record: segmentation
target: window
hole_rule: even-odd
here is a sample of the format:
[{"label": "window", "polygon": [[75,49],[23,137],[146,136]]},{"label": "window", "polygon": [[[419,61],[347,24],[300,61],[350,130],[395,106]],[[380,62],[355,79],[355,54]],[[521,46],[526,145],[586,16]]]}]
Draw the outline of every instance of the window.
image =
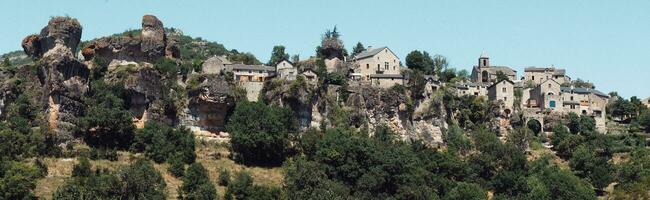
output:
[{"label": "window", "polygon": [[396,70],[396,66],[393,66],[393,70]]},{"label": "window", "polygon": [[385,70],[388,70],[389,68],[389,62],[385,62],[384,65],[385,63]]},{"label": "window", "polygon": [[367,69],[369,69],[369,64],[366,64]]},{"label": "window", "polygon": [[377,70],[380,70],[380,64],[377,64]]},{"label": "window", "polygon": [[573,101],[574,99],[573,95],[572,97],[571,95],[570,100]]},{"label": "window", "polygon": [[535,76],[532,76],[532,80],[535,80]]},{"label": "window", "polygon": [[248,70],[248,73],[252,73],[252,71],[250,70]]},{"label": "window", "polygon": [[551,88],[553,86],[550,84],[548,84],[548,88]]},{"label": "window", "polygon": [[487,66],[487,64],[486,60],[482,60],[483,62],[483,66]]},{"label": "window", "polygon": [[549,107],[554,108],[556,107],[556,102],[553,100],[549,102]]},{"label": "window", "polygon": [[505,88],[506,87],[502,88],[502,92],[504,92],[504,93],[508,90]]},{"label": "window", "polygon": [[507,97],[504,97],[504,101],[507,101]]}]

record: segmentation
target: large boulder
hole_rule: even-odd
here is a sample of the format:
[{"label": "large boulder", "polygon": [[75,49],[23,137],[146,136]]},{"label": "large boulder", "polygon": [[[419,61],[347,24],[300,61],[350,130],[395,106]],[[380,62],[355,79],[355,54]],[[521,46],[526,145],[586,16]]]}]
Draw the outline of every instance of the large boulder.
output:
[{"label": "large boulder", "polygon": [[68,48],[73,52],[75,52],[81,38],[82,28],[77,20],[69,17],[53,17],[49,22],[41,31],[39,35],[28,35],[22,42],[22,46],[26,54],[27,54],[33,57],[40,57],[49,50],[54,48],[57,44],[62,45]]},{"label": "large boulder", "polygon": [[164,27],[162,22],[156,17],[152,15],[145,15],[142,19],[141,47],[141,51],[145,53],[149,58],[156,58],[161,57],[165,55],[166,45],[166,39]]}]

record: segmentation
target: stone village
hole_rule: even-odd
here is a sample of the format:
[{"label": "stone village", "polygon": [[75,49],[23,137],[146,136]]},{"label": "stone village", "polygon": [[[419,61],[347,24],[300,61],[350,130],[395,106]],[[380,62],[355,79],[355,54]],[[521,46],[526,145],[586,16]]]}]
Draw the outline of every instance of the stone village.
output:
[{"label": "stone village", "polygon": [[[571,86],[571,77],[566,74],[566,70],[553,67],[526,67],[520,79],[517,72],[509,67],[492,65],[488,56],[484,52],[478,59],[477,65],[473,66],[469,81],[451,83],[458,96],[469,95],[479,96],[500,103],[502,117],[506,120],[501,123],[506,130],[510,126],[507,119],[516,111],[520,112],[525,120],[537,120],[543,126],[545,117],[552,115],[563,115],[571,112],[581,115],[592,117],[596,122],[597,129],[602,133],[606,133],[606,106],[609,100],[609,95],[591,88],[575,87]],[[350,84],[368,85],[380,88],[390,88],[396,85],[406,85],[408,80],[408,68],[402,65],[398,56],[388,47],[373,48],[369,46],[366,50],[354,56],[347,57],[342,60],[338,58],[325,59],[327,72],[333,72],[339,70],[348,70],[348,80]],[[276,78],[290,80],[295,80],[297,76],[304,76],[306,80],[313,82],[319,79],[311,67],[301,71],[290,61],[286,59],[280,62],[275,66],[232,64],[225,56],[215,56],[205,61],[203,65],[203,73],[214,74],[232,74],[233,78],[247,90],[247,96],[250,101],[256,101],[265,81]],[[427,77],[426,91],[432,92],[445,85],[436,75]],[[499,80],[499,76],[507,77]],[[520,96],[515,95],[520,90]]]}]

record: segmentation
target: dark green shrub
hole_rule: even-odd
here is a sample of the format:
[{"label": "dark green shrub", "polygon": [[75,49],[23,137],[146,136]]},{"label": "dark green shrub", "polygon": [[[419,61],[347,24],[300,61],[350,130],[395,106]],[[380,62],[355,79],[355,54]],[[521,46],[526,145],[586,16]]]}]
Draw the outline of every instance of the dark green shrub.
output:
[{"label": "dark green shrub", "polygon": [[297,132],[297,122],[293,117],[291,110],[275,106],[268,106],[258,102],[243,102],[237,105],[226,126],[228,131],[231,135],[231,151],[235,160],[240,163],[253,165],[274,166],[279,166],[291,152],[290,147],[290,133]]},{"label": "dark green shrub", "polygon": [[217,199],[217,193],[215,187],[208,177],[208,173],[206,169],[199,163],[192,163],[188,168],[183,179],[183,183],[179,189],[179,193],[180,199]]},{"label": "dark green shrub", "polygon": [[135,137],[131,146],[131,150],[138,152],[144,152],[146,156],[159,163],[165,162],[169,157],[178,156],[181,161],[185,163],[193,163],[196,157],[194,150],[195,150],[194,136],[188,129],[181,127],[175,129],[167,125],[154,122],[147,122],[144,128],[136,131]]},{"label": "dark green shrub", "polygon": [[230,170],[224,168],[223,170],[222,168],[219,174],[218,181],[219,179],[218,185],[223,186],[228,186],[230,182],[231,175],[230,174]]}]

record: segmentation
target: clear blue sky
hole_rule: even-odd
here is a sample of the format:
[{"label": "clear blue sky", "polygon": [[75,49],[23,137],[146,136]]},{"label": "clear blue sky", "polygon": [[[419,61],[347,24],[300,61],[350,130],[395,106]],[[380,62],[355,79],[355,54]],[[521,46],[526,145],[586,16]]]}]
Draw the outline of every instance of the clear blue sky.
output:
[{"label": "clear blue sky", "polygon": [[302,59],[313,55],[322,33],[336,24],[348,49],[359,41],[366,45],[379,46],[388,46],[403,59],[409,51],[416,49],[446,56],[453,67],[469,70],[477,61],[477,57],[484,51],[490,56],[492,64],[509,66],[519,71],[520,77],[525,66],[551,66],[566,68],[570,76],[594,82],[602,92],[616,91],[627,97],[634,95],[642,97],[650,96],[650,1],[644,0],[611,1],[591,0],[574,1],[558,0],[532,1],[509,0],[489,1],[463,1],[455,0],[443,1],[421,0],[385,1],[373,0],[320,0],[316,1],[294,0],[254,1],[250,0],[208,1],[187,0],[181,1],[127,0],[68,0],[64,1],[34,0],[1,0],[0,5],[0,53],[20,49],[20,42],[26,35],[38,32],[47,22],[51,16],[66,15],[77,18],[83,26],[83,40],[90,39],[140,27],[141,15],[154,14],[168,27],[179,28],[189,35],[221,43],[227,47],[254,53],[263,62],[268,60],[272,47],[279,44],[285,45],[289,54],[300,54]]}]

